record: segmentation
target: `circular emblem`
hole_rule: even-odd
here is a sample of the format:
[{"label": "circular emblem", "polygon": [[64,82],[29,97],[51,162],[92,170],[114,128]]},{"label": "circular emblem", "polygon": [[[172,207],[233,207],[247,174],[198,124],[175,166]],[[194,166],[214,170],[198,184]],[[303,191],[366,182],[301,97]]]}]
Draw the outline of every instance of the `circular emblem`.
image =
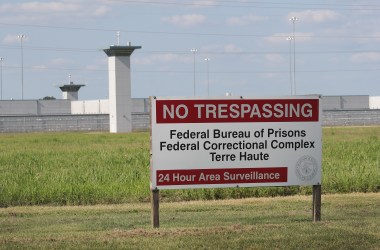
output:
[{"label": "circular emblem", "polygon": [[303,181],[309,181],[313,179],[317,173],[317,169],[318,165],[316,160],[311,156],[303,156],[297,161],[296,165],[295,172],[298,178]]}]

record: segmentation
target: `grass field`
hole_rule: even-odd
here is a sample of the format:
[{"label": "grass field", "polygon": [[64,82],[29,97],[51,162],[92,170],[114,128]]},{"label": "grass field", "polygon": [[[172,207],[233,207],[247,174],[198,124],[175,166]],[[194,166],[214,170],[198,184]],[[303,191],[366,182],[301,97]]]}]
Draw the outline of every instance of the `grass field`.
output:
[{"label": "grass field", "polygon": [[[112,204],[143,201],[149,201],[150,197],[149,184],[149,133],[114,134],[104,133],[81,133],[41,133],[19,134],[0,134],[0,207],[24,205],[71,205]],[[349,128],[323,128],[323,193],[376,192],[380,191],[380,127],[353,127]],[[290,187],[286,188],[239,188],[161,191],[162,200],[169,201],[174,201],[256,197],[303,194],[311,194],[311,187]]]},{"label": "grass field", "polygon": [[161,223],[160,229],[152,229],[150,219],[150,205],[146,203],[131,203],[119,205],[71,206],[50,207],[46,206],[35,206],[0,208],[0,249],[194,249],[380,249],[380,193],[353,193],[347,194],[322,195],[322,221],[317,223],[311,222],[311,196],[298,196],[267,198],[255,198],[231,200],[178,202],[162,202],[160,211]]}]

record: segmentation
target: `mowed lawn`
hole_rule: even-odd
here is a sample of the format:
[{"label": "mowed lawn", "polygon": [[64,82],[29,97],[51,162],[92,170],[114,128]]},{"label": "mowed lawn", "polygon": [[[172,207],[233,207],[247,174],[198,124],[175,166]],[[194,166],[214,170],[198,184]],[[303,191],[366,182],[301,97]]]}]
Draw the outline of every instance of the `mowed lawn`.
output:
[{"label": "mowed lawn", "polygon": [[144,249],[380,249],[380,193],[353,193],[346,194],[322,195],[322,222],[311,223],[311,196],[295,196],[268,198],[254,198],[231,200],[176,202],[161,202],[161,228],[152,230],[150,219],[151,212],[149,203],[133,203],[117,205],[75,206],[33,206],[0,208],[0,249]]}]

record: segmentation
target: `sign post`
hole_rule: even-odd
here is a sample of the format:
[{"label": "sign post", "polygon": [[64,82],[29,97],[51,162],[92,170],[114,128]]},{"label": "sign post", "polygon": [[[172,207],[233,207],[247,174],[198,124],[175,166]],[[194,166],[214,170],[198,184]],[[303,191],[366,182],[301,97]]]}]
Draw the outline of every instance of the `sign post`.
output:
[{"label": "sign post", "polygon": [[316,222],[321,221],[321,185],[313,185],[313,222]]},{"label": "sign post", "polygon": [[158,228],[159,226],[159,190],[155,189],[156,190],[152,190],[152,198],[151,196],[152,204],[152,224],[154,228]]},{"label": "sign post", "polygon": [[[212,188],[313,185],[313,221],[320,220],[320,195],[322,152],[321,103],[320,96],[297,96],[295,97],[280,97],[255,99],[227,97],[211,99],[169,98],[151,97],[151,178],[152,204],[157,203],[152,213],[158,215],[158,189],[166,189]],[[153,227],[158,227],[158,217],[157,222],[153,222]]]}]

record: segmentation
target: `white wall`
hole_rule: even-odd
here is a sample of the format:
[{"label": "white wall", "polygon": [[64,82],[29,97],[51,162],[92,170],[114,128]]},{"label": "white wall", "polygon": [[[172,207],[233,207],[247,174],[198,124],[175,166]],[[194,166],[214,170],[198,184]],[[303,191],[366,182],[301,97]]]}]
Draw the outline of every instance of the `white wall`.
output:
[{"label": "white wall", "polygon": [[323,100],[322,104],[323,106],[323,110],[337,110],[364,109],[368,109],[369,107],[369,96],[367,95],[348,95],[344,96],[323,96]]},{"label": "white wall", "polygon": [[137,113],[142,113],[149,112],[150,110],[150,103],[149,98],[132,98],[132,112]]},{"label": "white wall", "polygon": [[72,101],[71,104],[71,114],[109,114],[109,101],[110,100],[107,99],[103,100],[96,100],[76,101]]},{"label": "white wall", "polygon": [[71,106],[71,100],[2,100],[0,103],[0,115],[35,115],[56,114],[70,114]]},{"label": "white wall", "polygon": [[380,109],[380,96],[370,96],[369,101],[370,110],[371,109]]}]

